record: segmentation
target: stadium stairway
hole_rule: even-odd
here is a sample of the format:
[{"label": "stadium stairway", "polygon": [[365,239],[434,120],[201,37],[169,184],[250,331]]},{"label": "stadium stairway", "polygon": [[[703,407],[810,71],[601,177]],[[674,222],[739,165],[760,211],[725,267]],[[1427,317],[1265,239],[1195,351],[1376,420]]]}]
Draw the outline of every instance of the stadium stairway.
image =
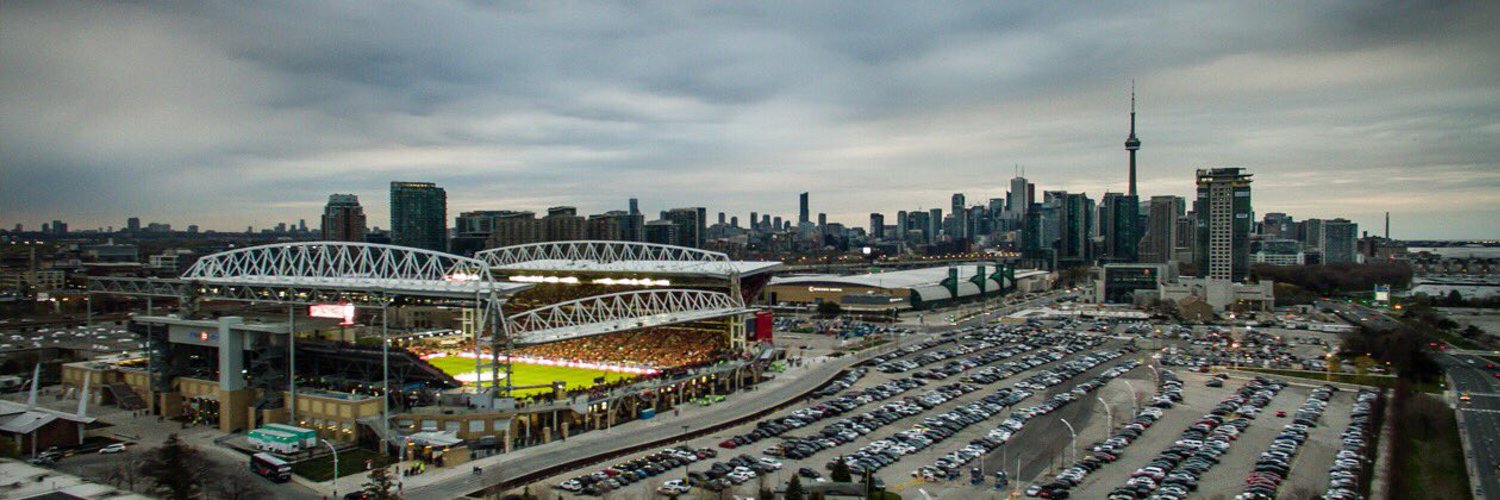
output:
[{"label": "stadium stairway", "polygon": [[132,389],[128,384],[122,383],[106,384],[106,389],[121,409],[130,410],[136,410],[146,408],[145,400]]}]

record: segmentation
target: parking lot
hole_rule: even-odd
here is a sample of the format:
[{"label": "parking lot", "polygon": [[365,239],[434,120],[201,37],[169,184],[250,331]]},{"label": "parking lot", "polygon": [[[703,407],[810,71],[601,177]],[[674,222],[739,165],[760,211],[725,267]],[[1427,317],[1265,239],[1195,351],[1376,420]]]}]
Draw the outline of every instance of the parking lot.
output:
[{"label": "parking lot", "polygon": [[[866,468],[881,486],[901,494],[936,498],[995,497],[1014,491],[1054,497],[1105,498],[1128,483],[1134,473],[1184,437],[1184,433],[1246,385],[1265,385],[1242,378],[1221,379],[1183,369],[1159,368],[1154,350],[1132,350],[1112,332],[1089,332],[1076,323],[1034,322],[961,330],[946,337],[936,333],[917,347],[872,360],[803,402],[759,420],[676,445],[680,450],[659,449],[546,479],[532,488],[566,486],[560,493],[596,494],[608,498],[650,498],[671,493],[690,498],[753,497],[760,488],[779,489],[795,474],[806,486],[828,480],[833,462],[842,456],[857,480]],[[1247,477],[1270,447],[1313,393],[1316,383],[1281,386],[1257,414],[1242,401],[1221,417],[1223,442],[1213,465],[1197,476],[1191,497],[1235,497],[1243,492]],[[1281,497],[1300,498],[1325,492],[1355,396],[1351,391],[1332,392],[1317,426],[1309,427],[1278,488]],[[1134,437],[1110,449],[1112,461],[1090,458],[1095,445],[1122,432]],[[1141,411],[1166,396],[1158,380],[1179,380],[1172,390],[1181,401],[1159,409]],[[996,489],[995,472],[1003,470],[1008,483],[1003,492]],[[1067,477],[1072,487],[1047,489],[1057,487]]]}]

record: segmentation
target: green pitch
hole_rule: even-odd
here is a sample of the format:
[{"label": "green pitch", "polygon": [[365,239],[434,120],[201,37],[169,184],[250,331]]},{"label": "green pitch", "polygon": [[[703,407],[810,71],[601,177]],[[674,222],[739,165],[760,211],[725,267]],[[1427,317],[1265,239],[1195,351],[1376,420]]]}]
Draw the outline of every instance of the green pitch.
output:
[{"label": "green pitch", "polygon": [[[513,384],[519,386],[549,384],[554,381],[565,381],[568,389],[584,388],[593,386],[595,378],[603,376],[610,382],[633,377],[634,375],[608,371],[565,367],[518,364],[513,369]],[[430,363],[447,373],[456,376],[468,374],[472,375],[476,365],[473,359],[454,356],[430,359]],[[518,389],[515,394],[519,396],[548,392],[548,388]]]}]

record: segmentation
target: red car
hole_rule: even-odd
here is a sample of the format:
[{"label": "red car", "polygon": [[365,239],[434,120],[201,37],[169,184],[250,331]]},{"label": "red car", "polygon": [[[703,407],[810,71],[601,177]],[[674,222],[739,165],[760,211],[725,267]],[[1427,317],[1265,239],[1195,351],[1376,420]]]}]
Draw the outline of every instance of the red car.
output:
[{"label": "red car", "polygon": [[732,440],[727,440],[718,444],[720,447],[728,449],[733,449],[737,447],[737,444]]},{"label": "red car", "polygon": [[1286,415],[1287,415],[1285,411],[1277,411],[1276,414],[1277,417],[1286,417]]},{"label": "red car", "polygon": [[1496,365],[1492,363],[1485,364],[1487,369],[1495,369],[1496,367]]}]

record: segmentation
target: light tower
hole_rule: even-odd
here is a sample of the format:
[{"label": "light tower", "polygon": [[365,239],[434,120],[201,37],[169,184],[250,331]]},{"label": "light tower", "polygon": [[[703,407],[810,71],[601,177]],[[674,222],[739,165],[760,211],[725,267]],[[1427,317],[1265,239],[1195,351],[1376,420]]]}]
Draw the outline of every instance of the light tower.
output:
[{"label": "light tower", "polygon": [[1136,152],[1140,149],[1141,141],[1137,138],[1135,130],[1135,119],[1136,115],[1135,106],[1135,101],[1134,82],[1132,81],[1130,124],[1130,132],[1125,144],[1125,148],[1128,152],[1129,156],[1129,166],[1128,195],[1132,197],[1137,196],[1136,177]]}]

